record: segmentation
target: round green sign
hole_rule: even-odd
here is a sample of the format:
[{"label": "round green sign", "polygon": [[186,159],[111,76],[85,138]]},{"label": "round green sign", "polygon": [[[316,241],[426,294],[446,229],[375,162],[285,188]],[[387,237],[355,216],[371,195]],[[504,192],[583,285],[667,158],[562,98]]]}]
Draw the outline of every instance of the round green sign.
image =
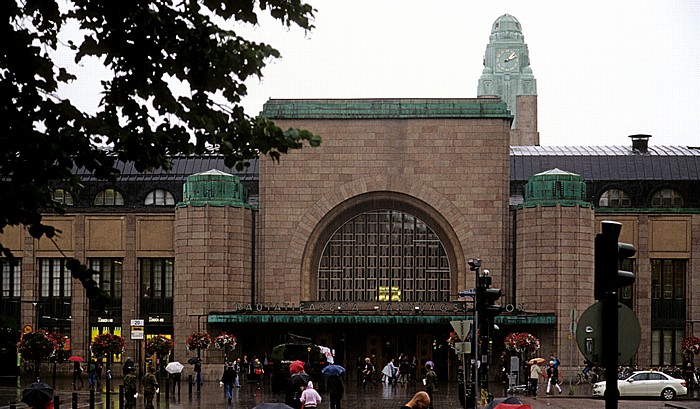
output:
[{"label": "round green sign", "polygon": [[[603,302],[596,302],[587,309],[581,316],[576,329],[576,340],[579,348],[586,359],[597,365],[602,365],[602,349],[603,345],[602,334],[603,323],[602,318]],[[624,304],[618,303],[618,365],[622,365],[631,359],[633,355],[637,352],[641,339],[641,328],[638,319],[632,310]]]}]

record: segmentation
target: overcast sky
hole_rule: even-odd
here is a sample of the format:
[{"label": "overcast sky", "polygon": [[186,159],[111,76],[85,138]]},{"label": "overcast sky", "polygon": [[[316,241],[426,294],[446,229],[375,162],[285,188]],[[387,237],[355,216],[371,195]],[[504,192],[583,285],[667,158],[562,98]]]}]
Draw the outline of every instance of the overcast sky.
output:
[{"label": "overcast sky", "polygon": [[483,68],[483,58],[493,22],[502,14],[512,14],[521,23],[538,89],[539,128],[542,145],[630,145],[628,135],[640,133],[652,134],[651,145],[681,145],[700,146],[700,27],[700,0],[653,1],[552,1],[380,0],[306,0],[316,8],[315,29],[306,35],[302,30],[286,30],[266,19],[248,35],[277,47],[283,58],[269,64],[261,81],[250,81],[245,106],[250,114],[258,114],[267,98],[476,98],[478,80]]},{"label": "overcast sky", "polygon": [[[700,0],[624,0],[552,1],[490,0],[476,2],[463,0],[307,0],[316,10],[315,29],[308,33],[298,28],[288,29],[270,18],[262,19],[257,27],[238,27],[237,33],[251,39],[269,43],[281,52],[282,59],[270,61],[261,80],[249,81],[244,106],[248,115],[257,115],[268,98],[475,98],[483,65],[483,58],[493,22],[502,14],[511,14],[520,21],[530,54],[531,67],[537,80],[540,140],[542,145],[630,145],[629,134],[652,134],[651,145],[700,146]],[[86,61],[71,93],[83,99],[82,106],[96,106],[99,101],[100,70]]]}]

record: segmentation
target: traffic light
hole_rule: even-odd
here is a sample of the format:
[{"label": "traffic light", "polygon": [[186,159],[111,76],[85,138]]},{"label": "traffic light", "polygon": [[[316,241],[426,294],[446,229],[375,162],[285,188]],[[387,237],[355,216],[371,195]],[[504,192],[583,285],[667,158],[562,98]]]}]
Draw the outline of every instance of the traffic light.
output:
[{"label": "traffic light", "polygon": [[595,241],[595,258],[594,289],[594,298],[598,300],[604,299],[606,294],[616,292],[618,288],[625,287],[631,285],[635,282],[635,277],[633,272],[619,270],[619,261],[633,257],[636,251],[632,244],[618,242],[619,235],[623,224],[612,221],[602,221],[602,233],[596,234]]},{"label": "traffic light", "polygon": [[484,312],[487,319],[491,320],[502,313],[502,307],[494,303],[502,296],[501,290],[497,288],[487,288],[485,292],[485,308]]}]

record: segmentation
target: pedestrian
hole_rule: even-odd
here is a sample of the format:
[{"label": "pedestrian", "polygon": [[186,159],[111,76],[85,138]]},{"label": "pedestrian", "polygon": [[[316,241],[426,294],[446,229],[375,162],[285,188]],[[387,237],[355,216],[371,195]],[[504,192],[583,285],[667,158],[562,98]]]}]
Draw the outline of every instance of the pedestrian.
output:
[{"label": "pedestrian", "polygon": [[558,366],[556,358],[554,360],[550,360],[547,369],[548,382],[547,384],[546,393],[550,395],[550,389],[553,384],[558,390],[560,395],[563,392],[559,385],[558,381]]},{"label": "pedestrian", "polygon": [[247,382],[249,377],[251,364],[248,359],[247,355],[244,355],[241,364],[241,369],[240,373],[242,374],[242,380],[246,382]]},{"label": "pedestrian", "polygon": [[253,363],[252,370],[253,374],[253,378],[256,382],[257,384],[257,388],[260,389],[260,385],[264,372],[263,366],[262,364],[257,357],[255,357]]},{"label": "pedestrian", "polygon": [[542,369],[537,363],[533,361],[530,370],[530,385],[529,392],[531,397],[536,398],[537,396],[538,380],[542,373]]},{"label": "pedestrian", "polygon": [[175,393],[177,387],[177,396],[180,397],[181,383],[181,372],[171,373],[171,377],[173,385],[173,395],[174,397]]},{"label": "pedestrian", "polygon": [[305,373],[302,368],[301,372],[294,372],[292,373],[288,383],[285,398],[285,404],[286,404],[294,409],[300,409],[302,404],[300,399],[302,394],[310,379],[309,375]]},{"label": "pedestrian", "polygon": [[362,383],[365,385],[370,382],[376,385],[376,381],[373,376],[374,372],[374,367],[371,362],[371,358],[367,357],[365,359],[365,364],[362,371],[363,377]]},{"label": "pedestrian", "polygon": [[425,377],[424,382],[425,389],[430,399],[429,402],[429,408],[434,409],[433,402],[433,394],[437,391],[438,387],[437,383],[438,379],[437,380],[437,375],[434,371],[431,363],[426,363],[425,367],[427,372]]},{"label": "pedestrian", "polygon": [[226,365],[220,382],[224,386],[225,394],[228,404],[230,405],[232,401],[233,388],[235,387],[235,383],[236,375],[233,363],[227,363]]},{"label": "pedestrian", "polygon": [[394,383],[394,379],[396,374],[397,368],[394,363],[394,359],[392,358],[385,366],[382,370],[382,382],[387,384],[391,384]]},{"label": "pedestrian", "polygon": [[127,369],[127,373],[123,380],[124,393],[125,405],[124,409],[136,409],[136,400],[138,395],[137,390],[137,379],[133,369]]},{"label": "pedestrian", "polygon": [[102,377],[103,367],[102,363],[100,358],[100,360],[97,360],[96,365],[96,372],[95,370],[96,376],[96,384],[98,389],[99,389],[101,385],[101,381]]},{"label": "pedestrian", "polygon": [[403,356],[399,363],[399,375],[398,382],[402,385],[404,385],[408,383],[409,379],[410,369],[410,365],[408,361],[408,357],[407,356]]},{"label": "pedestrian", "polygon": [[123,374],[125,377],[128,373],[133,372],[134,372],[135,366],[134,362],[131,357],[127,357],[123,365]]},{"label": "pedestrian", "polygon": [[358,355],[355,366],[356,366],[356,378],[357,384],[361,383],[363,379],[363,372],[365,364],[361,356]]},{"label": "pedestrian", "polygon": [[417,375],[418,361],[416,356],[413,356],[410,365],[410,371],[411,371],[409,375],[410,377],[410,381],[414,383],[417,381]]},{"label": "pedestrian", "polygon": [[81,366],[80,362],[74,360],[73,365],[73,380],[72,384],[74,391],[77,387],[78,380],[80,383],[80,388],[84,387],[84,382],[82,378],[83,367]]},{"label": "pedestrian", "polygon": [[144,389],[144,405],[145,409],[154,409],[153,400],[155,396],[159,391],[159,386],[158,381],[155,375],[155,369],[152,365],[147,369],[147,373],[143,378],[142,382]]},{"label": "pedestrian", "polygon": [[203,380],[201,374],[202,366],[202,360],[198,357],[194,365],[194,375],[193,384],[195,384],[199,383],[199,385],[203,385]]},{"label": "pedestrian", "polygon": [[241,362],[241,358],[237,358],[235,362],[234,363],[234,369],[236,373],[235,386],[235,387],[240,388],[240,382]]},{"label": "pedestrian", "polygon": [[96,385],[96,360],[92,359],[88,364],[88,373],[89,389],[94,389]]},{"label": "pedestrian", "polygon": [[327,380],[327,387],[330,394],[330,409],[341,409],[341,401],[344,396],[344,383],[342,377],[338,375],[330,375]]},{"label": "pedestrian", "polygon": [[322,399],[318,392],[314,389],[312,381],[308,381],[306,389],[302,392],[300,400],[304,409],[315,409],[321,404]]},{"label": "pedestrian", "polygon": [[412,399],[403,406],[402,405],[402,409],[425,409],[429,408],[432,402],[429,395],[424,391],[419,391],[414,395]]}]

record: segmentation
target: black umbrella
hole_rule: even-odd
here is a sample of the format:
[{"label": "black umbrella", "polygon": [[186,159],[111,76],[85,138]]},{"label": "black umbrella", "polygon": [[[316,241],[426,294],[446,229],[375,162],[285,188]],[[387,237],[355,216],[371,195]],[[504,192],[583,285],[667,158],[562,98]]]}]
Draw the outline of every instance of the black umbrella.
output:
[{"label": "black umbrella", "polygon": [[291,377],[291,381],[290,381],[293,388],[300,387],[306,387],[311,378],[308,374],[304,373],[296,373],[298,374],[293,374]]},{"label": "black umbrella", "polygon": [[32,407],[40,407],[45,405],[45,404],[53,399],[53,388],[47,384],[39,382],[34,382],[22,390],[22,396],[21,401]]},{"label": "black umbrella", "polygon": [[190,358],[189,358],[187,362],[188,364],[192,364],[192,365],[196,364],[199,359],[198,357],[192,357]]},{"label": "black umbrella", "polygon": [[293,409],[292,407],[284,403],[261,403],[257,405],[252,409]]}]

